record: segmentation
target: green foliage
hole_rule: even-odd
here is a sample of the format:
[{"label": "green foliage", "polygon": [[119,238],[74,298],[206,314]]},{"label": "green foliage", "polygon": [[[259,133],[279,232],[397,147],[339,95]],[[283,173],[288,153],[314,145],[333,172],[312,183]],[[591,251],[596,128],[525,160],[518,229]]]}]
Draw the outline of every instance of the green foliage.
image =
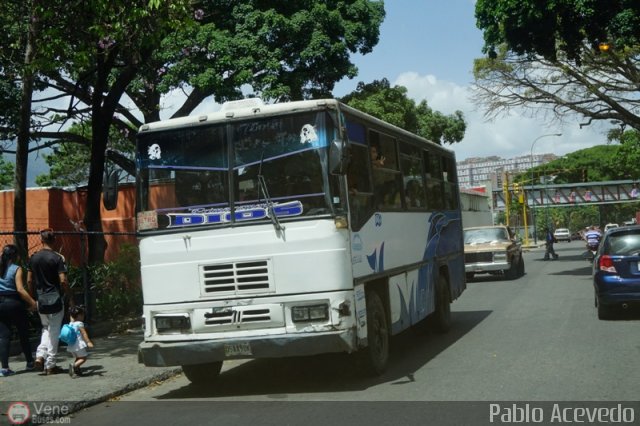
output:
[{"label": "green foliage", "polygon": [[[115,261],[107,263],[88,266],[88,279],[91,284],[91,292],[96,304],[95,308],[97,316],[101,319],[117,319],[141,314],[142,306],[142,294],[140,277],[139,254],[138,247],[130,244],[123,244]],[[83,288],[83,267],[68,266],[68,280],[75,293],[81,293]]]},{"label": "green foliage", "polygon": [[619,138],[621,145],[618,151],[618,155],[615,159],[614,166],[617,172],[626,179],[640,179],[640,132],[636,130],[630,130],[622,133]]},{"label": "green foliage", "polygon": [[40,186],[76,186],[86,184],[89,172],[90,149],[85,146],[71,143],[67,143],[54,148],[53,154],[44,154],[43,156],[50,169],[49,173],[40,175],[36,177],[36,184]]},{"label": "green foliage", "polygon": [[2,155],[0,153],[0,189],[4,189],[13,187],[14,177],[14,167],[12,163],[5,161]]},{"label": "green foliage", "polygon": [[402,86],[391,87],[388,79],[376,80],[369,84],[359,83],[356,90],[340,99],[345,103],[357,109],[382,120],[440,144],[447,143],[452,144],[462,140],[466,127],[462,112],[457,111],[452,115],[446,116],[430,108],[425,100],[421,101],[418,105],[411,99],[407,97],[407,89]]},{"label": "green foliage", "polygon": [[552,2],[533,0],[477,0],[475,12],[478,27],[483,31],[485,43],[483,51],[491,56],[495,56],[497,47],[504,43],[514,52],[519,55],[540,55],[549,59],[555,59],[560,50],[571,59],[579,60],[584,49],[597,50],[600,42],[610,42],[616,50],[640,44],[640,10],[637,5],[637,0],[556,0]]},{"label": "green foliage", "polygon": [[138,247],[130,244],[123,244],[120,248],[118,257],[115,261],[108,263],[93,265],[90,270],[91,275],[92,289],[96,296],[96,311],[101,318],[118,318],[140,314],[142,307],[142,294],[140,276],[139,254]]},{"label": "green foliage", "polygon": [[554,183],[577,183],[587,181],[593,182],[597,181],[618,180],[629,179],[626,169],[621,168],[620,145],[600,145],[570,153],[562,157],[550,162],[536,167],[516,177],[517,181],[529,181],[532,174],[533,174],[537,183],[540,176],[556,176]]}]

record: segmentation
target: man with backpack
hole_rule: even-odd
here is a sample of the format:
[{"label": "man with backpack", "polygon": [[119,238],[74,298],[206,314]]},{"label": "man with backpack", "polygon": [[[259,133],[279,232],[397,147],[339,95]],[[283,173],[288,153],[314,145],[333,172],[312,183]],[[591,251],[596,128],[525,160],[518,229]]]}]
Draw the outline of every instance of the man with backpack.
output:
[{"label": "man with backpack", "polygon": [[52,229],[47,229],[40,232],[43,248],[31,257],[28,264],[27,285],[31,294],[35,296],[38,306],[38,310],[42,325],[41,341],[36,351],[35,369],[42,371],[47,375],[57,374],[64,371],[56,363],[60,331],[64,315],[64,299],[68,300],[69,307],[74,305],[72,295],[67,280],[67,271],[64,257],[52,249],[55,242],[55,236]]}]

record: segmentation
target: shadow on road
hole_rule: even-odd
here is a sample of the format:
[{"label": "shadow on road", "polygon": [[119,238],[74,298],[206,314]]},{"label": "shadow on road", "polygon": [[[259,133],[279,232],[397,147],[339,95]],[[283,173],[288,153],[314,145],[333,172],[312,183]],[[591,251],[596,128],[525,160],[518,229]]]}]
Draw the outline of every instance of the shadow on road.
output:
[{"label": "shadow on road", "polygon": [[392,338],[390,359],[387,371],[380,377],[366,378],[359,372],[354,355],[342,354],[332,354],[304,357],[252,360],[222,373],[210,386],[197,386],[192,384],[159,396],[158,399],[179,399],[257,395],[267,394],[274,399],[286,398],[286,394],[318,392],[335,392],[363,390],[378,384],[391,382],[394,386],[414,382],[414,373],[443,351],[460,339],[490,315],[491,311],[466,311],[464,312],[452,312],[452,327],[449,333],[442,335],[410,329]]}]

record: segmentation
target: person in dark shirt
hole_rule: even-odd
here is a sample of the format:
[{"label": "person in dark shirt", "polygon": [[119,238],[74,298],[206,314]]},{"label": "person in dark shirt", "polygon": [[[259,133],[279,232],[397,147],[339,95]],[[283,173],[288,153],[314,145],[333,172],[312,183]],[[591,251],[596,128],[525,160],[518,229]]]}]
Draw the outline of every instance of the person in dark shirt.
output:
[{"label": "person in dark shirt", "polygon": [[[38,308],[42,325],[41,341],[36,351],[35,369],[44,370],[47,375],[62,373],[62,369],[56,365],[60,331],[64,315],[64,299],[68,300],[69,306],[73,306],[73,300],[66,276],[67,271],[64,257],[52,249],[55,242],[55,235],[52,229],[47,229],[40,232],[43,248],[30,257],[28,270],[27,283],[31,294],[37,294]],[[56,303],[53,313],[49,308],[46,313],[43,305],[46,295],[55,300],[57,294],[62,303]]]},{"label": "person in dark shirt", "polygon": [[557,260],[559,256],[556,253],[554,249],[554,243],[557,242],[553,232],[549,227],[546,230],[546,242],[545,240],[546,249],[544,257],[544,260]]}]

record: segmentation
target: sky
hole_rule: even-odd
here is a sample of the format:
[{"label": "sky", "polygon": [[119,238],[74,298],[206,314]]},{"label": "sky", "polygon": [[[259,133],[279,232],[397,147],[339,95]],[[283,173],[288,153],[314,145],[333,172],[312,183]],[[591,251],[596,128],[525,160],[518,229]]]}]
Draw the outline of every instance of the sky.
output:
[{"label": "sky", "polygon": [[351,57],[359,70],[359,75],[352,80],[344,79],[337,84],[333,95],[340,97],[355,90],[359,81],[369,83],[377,79],[387,78],[391,84],[405,86],[408,90],[408,96],[418,102],[425,100],[431,108],[447,115],[459,110],[463,112],[467,125],[465,136],[461,142],[447,146],[455,151],[458,162],[470,157],[497,155],[505,159],[532,153],[532,144],[539,136],[556,133],[563,133],[560,137],[542,137],[533,146],[533,154],[552,153],[560,156],[578,150],[601,144],[606,144],[606,129],[602,126],[579,127],[580,117],[571,117],[563,123],[549,123],[540,118],[536,119],[526,117],[516,111],[490,122],[485,121],[482,108],[470,102],[470,88],[473,81],[473,60],[482,56],[483,34],[475,25],[474,10],[475,0],[385,0],[386,17],[381,29],[379,44],[367,55],[356,55]]}]

